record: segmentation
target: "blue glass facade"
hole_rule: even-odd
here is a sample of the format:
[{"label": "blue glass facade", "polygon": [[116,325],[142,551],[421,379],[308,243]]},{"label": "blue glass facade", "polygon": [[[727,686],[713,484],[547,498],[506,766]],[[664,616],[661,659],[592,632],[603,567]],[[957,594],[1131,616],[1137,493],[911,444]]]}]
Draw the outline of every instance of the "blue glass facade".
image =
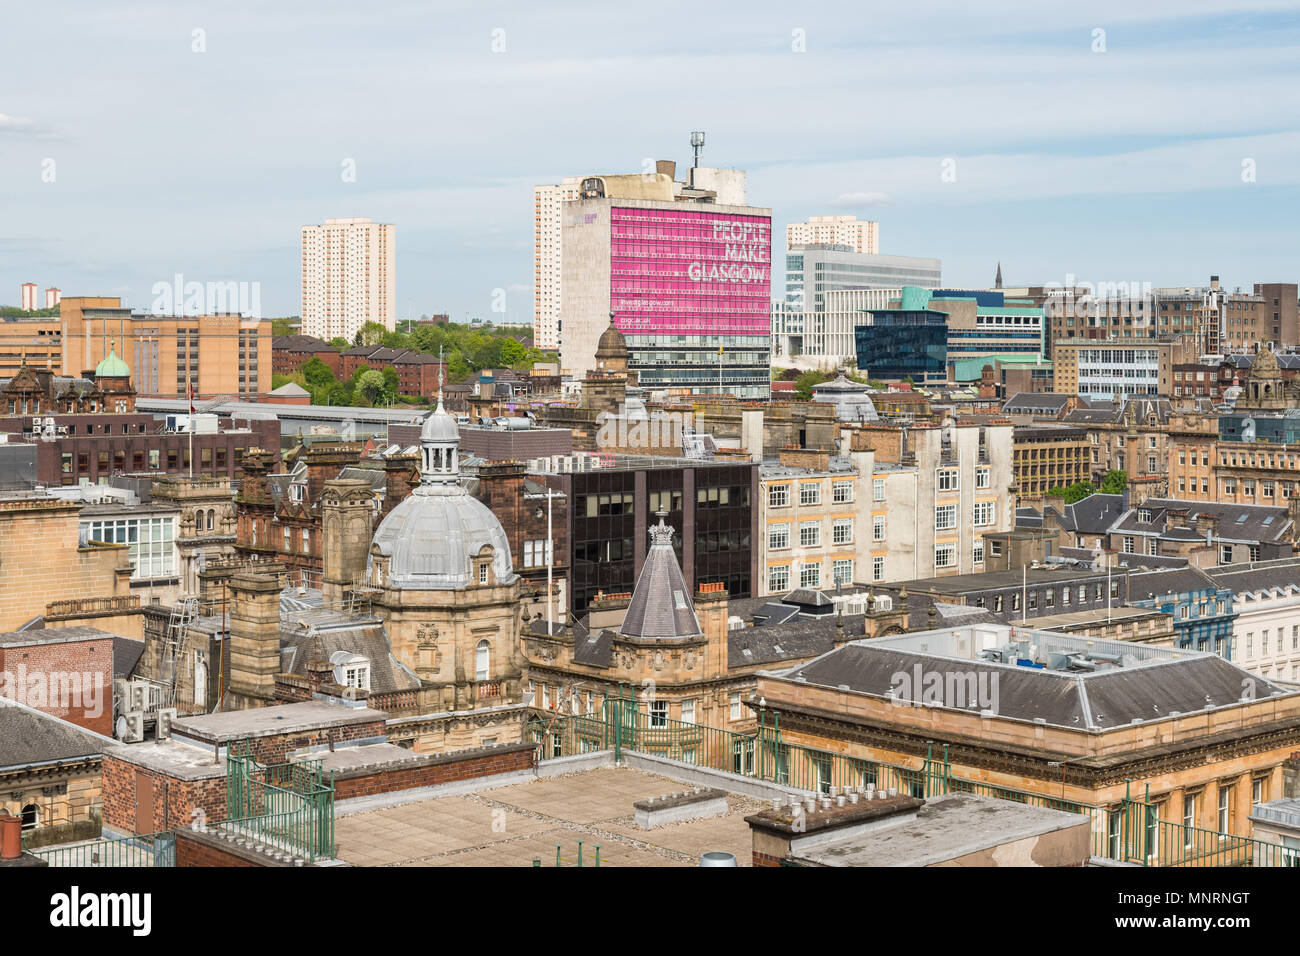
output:
[{"label": "blue glass facade", "polygon": [[1175,592],[1158,595],[1153,598],[1130,599],[1131,604],[1172,614],[1176,636],[1176,646],[1185,649],[1213,652],[1226,659],[1231,659],[1233,626],[1237,615],[1234,609],[1232,589],[1209,588]]},{"label": "blue glass facade", "polygon": [[907,311],[901,310],[872,310],[873,323],[855,328],[855,340],[858,368],[868,373],[870,377],[886,380],[899,380],[910,377],[914,382],[945,381],[947,377],[947,318],[945,314],[928,310]]}]

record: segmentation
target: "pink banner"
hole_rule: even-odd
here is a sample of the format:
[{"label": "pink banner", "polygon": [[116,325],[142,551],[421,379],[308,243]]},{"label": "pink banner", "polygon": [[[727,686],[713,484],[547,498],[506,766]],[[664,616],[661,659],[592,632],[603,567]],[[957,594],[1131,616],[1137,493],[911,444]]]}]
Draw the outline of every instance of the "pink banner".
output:
[{"label": "pink banner", "polygon": [[770,327],[771,253],[771,217],[716,213],[705,209],[647,209],[614,207],[611,212],[611,304],[619,329],[625,333],[768,335]]}]

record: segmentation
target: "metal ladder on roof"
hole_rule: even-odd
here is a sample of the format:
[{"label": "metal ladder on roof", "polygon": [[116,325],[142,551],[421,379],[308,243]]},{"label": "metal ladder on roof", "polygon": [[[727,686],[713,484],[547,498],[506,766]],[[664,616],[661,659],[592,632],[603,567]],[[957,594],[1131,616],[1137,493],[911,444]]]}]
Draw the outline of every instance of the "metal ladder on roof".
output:
[{"label": "metal ladder on roof", "polygon": [[190,625],[197,615],[198,599],[194,597],[185,597],[172,607],[163,640],[162,649],[161,674],[163,678],[164,699],[163,706],[168,707],[174,706],[179,675],[178,665],[184,653]]}]

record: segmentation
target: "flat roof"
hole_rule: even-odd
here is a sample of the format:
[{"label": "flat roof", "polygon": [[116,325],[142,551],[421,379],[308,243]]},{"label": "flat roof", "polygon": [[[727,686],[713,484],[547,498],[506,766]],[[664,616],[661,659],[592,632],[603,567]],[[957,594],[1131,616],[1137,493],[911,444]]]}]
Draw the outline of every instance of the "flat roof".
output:
[{"label": "flat roof", "polygon": [[93,627],[78,625],[66,627],[36,629],[0,633],[0,647],[36,646],[48,644],[94,640],[112,640],[117,636]]},{"label": "flat roof", "polygon": [[954,793],[928,799],[913,817],[892,825],[886,820],[873,829],[792,852],[793,858],[827,866],[931,866],[1022,840],[1080,826],[1091,827],[1089,816],[975,794]]},{"label": "flat roof", "polygon": [[387,716],[384,712],[362,707],[355,708],[323,701],[308,701],[296,703],[217,713],[177,719],[173,725],[173,733],[213,744],[220,744],[249,737],[260,737],[385,720]]},{"label": "flat roof", "polygon": [[728,793],[725,815],[687,820],[643,830],[634,823],[634,803],[683,790],[683,782],[628,767],[603,767],[495,787],[485,778],[482,789],[455,795],[415,798],[403,803],[369,809],[362,799],[336,803],[335,835],[339,859],[356,866],[532,866],[535,858],[545,867],[555,867],[558,844],[563,865],[575,866],[579,840],[583,841],[583,866],[592,866],[598,844],[601,866],[647,867],[698,866],[701,854],[712,851],[732,852],[740,866],[752,865],[752,836],[745,818],[766,806],[756,798]]}]

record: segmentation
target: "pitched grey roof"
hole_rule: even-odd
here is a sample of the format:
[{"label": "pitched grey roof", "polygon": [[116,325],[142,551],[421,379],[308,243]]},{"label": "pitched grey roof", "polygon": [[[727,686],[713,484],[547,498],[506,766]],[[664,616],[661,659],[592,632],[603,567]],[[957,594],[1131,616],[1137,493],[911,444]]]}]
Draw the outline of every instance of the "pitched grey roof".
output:
[{"label": "pitched grey roof", "polygon": [[[1198,517],[1212,517],[1217,521],[1212,536],[1217,539],[1246,542],[1274,542],[1288,540],[1292,524],[1287,507],[1150,498],[1124,515],[1115,525],[1114,531],[1163,532],[1162,537],[1171,540],[1203,540],[1205,534],[1196,532],[1194,525]],[[1189,526],[1164,531],[1169,512],[1184,512]],[[1151,520],[1148,524],[1137,520],[1137,511],[1151,511]]]},{"label": "pitched grey roof", "polygon": [[144,641],[115,635],[113,639],[114,679],[130,679],[144,651]]},{"label": "pitched grey roof", "polygon": [[1276,588],[1283,591],[1290,586],[1300,587],[1300,558],[1289,558],[1273,561],[1221,566],[1216,568],[1207,569],[1206,574],[1221,587],[1229,588],[1239,594],[1245,593],[1266,592]]},{"label": "pitched grey roof", "polygon": [[314,631],[298,628],[281,630],[281,656],[283,672],[306,676],[308,662],[317,659],[329,660],[332,654],[342,651],[367,658],[369,662],[371,694],[379,694],[418,689],[420,680],[400,665],[392,655],[387,635],[380,623],[354,620],[347,626],[320,626]]},{"label": "pitched grey roof", "polygon": [[1135,603],[1141,600],[1148,600],[1148,594],[1154,601],[1170,592],[1176,595],[1187,592],[1215,590],[1218,586],[1205,572],[1198,568],[1190,566],[1182,569],[1177,569],[1139,572],[1129,575],[1130,601]]},{"label": "pitched grey roof", "polygon": [[1075,503],[1065,506],[1064,525],[1069,530],[1087,533],[1104,533],[1110,531],[1114,524],[1125,511],[1125,496],[1121,494],[1104,494],[1097,492]]},{"label": "pitched grey roof", "polygon": [[0,698],[0,769],[20,767],[25,765],[75,759],[99,755],[105,747],[114,743],[110,739],[83,729],[67,721],[54,717],[4,698]]},{"label": "pitched grey roof", "polygon": [[1061,393],[1026,393],[1022,392],[1014,395],[1005,402],[1002,409],[1006,414],[1043,414],[1058,415],[1075,396]]},{"label": "pitched grey roof", "polygon": [[690,588],[685,582],[671,544],[673,529],[665,525],[661,516],[659,525],[648,529],[652,543],[632,596],[620,633],[625,636],[644,638],[676,638],[700,636],[702,632],[695,612]]},{"label": "pitched grey roof", "polygon": [[[997,707],[999,717],[1026,720],[1041,718],[1051,725],[1098,730],[1116,728],[1133,722],[1165,719],[1175,712],[1185,714],[1204,711],[1207,701],[1219,707],[1234,703],[1249,693],[1257,700],[1288,689],[1250,673],[1212,654],[1189,654],[1152,664],[1121,667],[1085,674],[992,664],[977,660],[949,658],[894,647],[887,641],[857,641],[782,674],[789,678],[802,677],[809,683],[832,687],[848,686],[849,690],[884,697],[894,688],[897,675],[923,671],[962,679],[974,674],[978,686],[998,688]],[[956,709],[978,713],[981,705],[976,701]]]}]

